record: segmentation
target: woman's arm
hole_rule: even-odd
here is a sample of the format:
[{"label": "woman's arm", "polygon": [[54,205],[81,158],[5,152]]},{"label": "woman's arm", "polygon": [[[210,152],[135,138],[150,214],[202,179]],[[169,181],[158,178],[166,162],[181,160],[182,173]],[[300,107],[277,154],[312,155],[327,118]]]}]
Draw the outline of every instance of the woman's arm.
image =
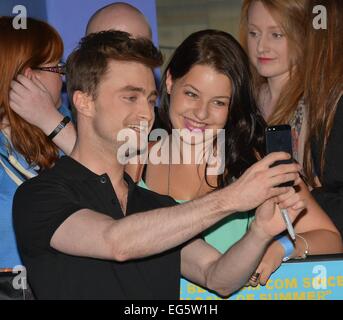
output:
[{"label": "woman's arm", "polygon": [[[45,87],[44,84],[34,77],[31,79],[19,74],[16,80],[12,81],[9,95],[10,101],[10,106],[12,110],[29,123],[38,127],[47,135],[51,133],[63,119],[63,115],[57,110],[51,96]],[[77,134],[74,125],[70,122],[53,138],[53,142],[67,155],[71,153],[75,143]]]},{"label": "woman's arm", "polygon": [[[343,252],[343,248],[342,239],[338,230],[325,212],[313,198],[306,185],[302,182],[298,187],[299,191],[307,202],[307,210],[300,216],[299,216],[295,223],[295,232],[305,238],[309,249],[309,254],[322,254],[339,253]],[[294,256],[300,256],[304,253],[305,247],[305,242],[301,239],[297,239],[295,249]]]},{"label": "woman's arm", "polygon": [[[290,258],[302,257],[307,250],[309,255],[324,254],[343,253],[343,246],[342,239],[338,231],[328,216],[318,204],[311,195],[306,185],[302,182],[299,187],[299,193],[305,200],[307,204],[307,208],[304,213],[300,214],[295,223],[295,230],[297,234],[293,252],[290,256]],[[273,240],[268,247],[256,271],[260,276],[257,282],[250,280],[250,285],[255,286],[259,284],[265,285],[273,272],[279,268],[283,261],[285,255],[285,251],[279,240]]]}]

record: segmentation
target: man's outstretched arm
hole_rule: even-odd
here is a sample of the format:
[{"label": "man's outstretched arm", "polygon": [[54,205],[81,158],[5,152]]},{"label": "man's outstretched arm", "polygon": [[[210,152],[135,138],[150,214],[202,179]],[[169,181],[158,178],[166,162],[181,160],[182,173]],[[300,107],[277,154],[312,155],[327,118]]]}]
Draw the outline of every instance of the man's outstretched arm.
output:
[{"label": "man's outstretched arm", "polygon": [[[245,211],[256,207],[266,200],[287,192],[290,188],[273,188],[283,182],[297,179],[299,166],[295,164],[290,164],[269,168],[275,161],[287,158],[287,154],[281,153],[276,153],[268,156],[251,167],[236,181],[226,188],[219,190],[199,199],[177,206],[149,211],[124,217],[123,219],[115,220],[107,216],[88,209],[82,209],[72,214],[57,228],[52,237],[50,243],[53,248],[60,251],[71,255],[82,256],[123,261],[140,258],[160,253],[188,241],[201,232],[232,213],[238,211]],[[24,199],[20,192],[15,198],[14,212],[15,216],[25,216],[24,209],[30,205],[30,199]],[[18,206],[24,212],[16,212],[16,205],[19,201],[25,205]],[[39,209],[39,204],[35,204],[35,208]]]}]

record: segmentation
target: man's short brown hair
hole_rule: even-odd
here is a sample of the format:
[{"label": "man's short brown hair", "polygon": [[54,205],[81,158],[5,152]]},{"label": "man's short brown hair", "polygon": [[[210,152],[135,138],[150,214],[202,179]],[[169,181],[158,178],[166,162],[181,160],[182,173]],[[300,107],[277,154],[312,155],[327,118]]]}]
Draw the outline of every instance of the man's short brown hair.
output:
[{"label": "man's short brown hair", "polygon": [[152,69],[161,66],[163,61],[162,54],[153,44],[150,40],[144,38],[134,39],[126,32],[109,30],[91,34],[81,39],[80,43],[68,58],[66,67],[67,73],[67,86],[68,96],[73,106],[73,95],[75,91],[79,90],[91,95],[94,100],[97,95],[97,89],[101,79],[106,72],[108,67],[108,63],[110,60],[138,62]]}]

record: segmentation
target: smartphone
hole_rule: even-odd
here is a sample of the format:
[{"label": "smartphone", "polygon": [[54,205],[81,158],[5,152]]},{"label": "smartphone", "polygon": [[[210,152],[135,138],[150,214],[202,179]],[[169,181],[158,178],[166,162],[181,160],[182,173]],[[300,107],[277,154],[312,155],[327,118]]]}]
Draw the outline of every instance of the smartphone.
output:
[{"label": "smartphone", "polygon": [[[271,167],[273,167],[282,164],[286,164],[293,163],[292,139],[291,128],[289,125],[279,125],[267,127],[265,132],[266,144],[266,153],[268,154],[274,152],[280,152],[280,151],[289,153],[292,157],[291,159],[285,160],[276,161]],[[294,181],[290,181],[279,185],[279,187],[292,186],[294,185]]]}]

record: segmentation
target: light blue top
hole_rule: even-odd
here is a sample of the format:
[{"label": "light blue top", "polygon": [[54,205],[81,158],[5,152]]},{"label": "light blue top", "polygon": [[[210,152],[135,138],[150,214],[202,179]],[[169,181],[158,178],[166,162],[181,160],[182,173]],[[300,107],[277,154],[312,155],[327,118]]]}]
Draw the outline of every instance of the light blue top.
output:
[{"label": "light blue top", "polygon": [[[249,212],[238,212],[222,220],[204,232],[203,234],[205,241],[222,253],[226,251],[233,245],[242,238],[247,231],[253,219],[254,215]],[[141,179],[138,184],[141,188],[149,189],[145,182]],[[175,200],[176,202],[181,203],[187,202],[184,200]]]},{"label": "light blue top", "polygon": [[[17,248],[12,218],[12,204],[14,195],[18,186],[5,171],[4,167],[0,163],[0,268],[13,268],[18,265],[22,264]],[[13,167],[8,160],[9,154],[12,154],[20,164],[20,165],[31,173],[36,175],[37,173],[27,162],[23,156],[15,151],[11,143],[0,130],[0,158],[7,168],[9,168],[15,176],[24,182],[25,178],[15,167]],[[62,106],[59,110],[62,114],[71,116],[69,109]],[[60,152],[60,156],[64,153]]]}]

